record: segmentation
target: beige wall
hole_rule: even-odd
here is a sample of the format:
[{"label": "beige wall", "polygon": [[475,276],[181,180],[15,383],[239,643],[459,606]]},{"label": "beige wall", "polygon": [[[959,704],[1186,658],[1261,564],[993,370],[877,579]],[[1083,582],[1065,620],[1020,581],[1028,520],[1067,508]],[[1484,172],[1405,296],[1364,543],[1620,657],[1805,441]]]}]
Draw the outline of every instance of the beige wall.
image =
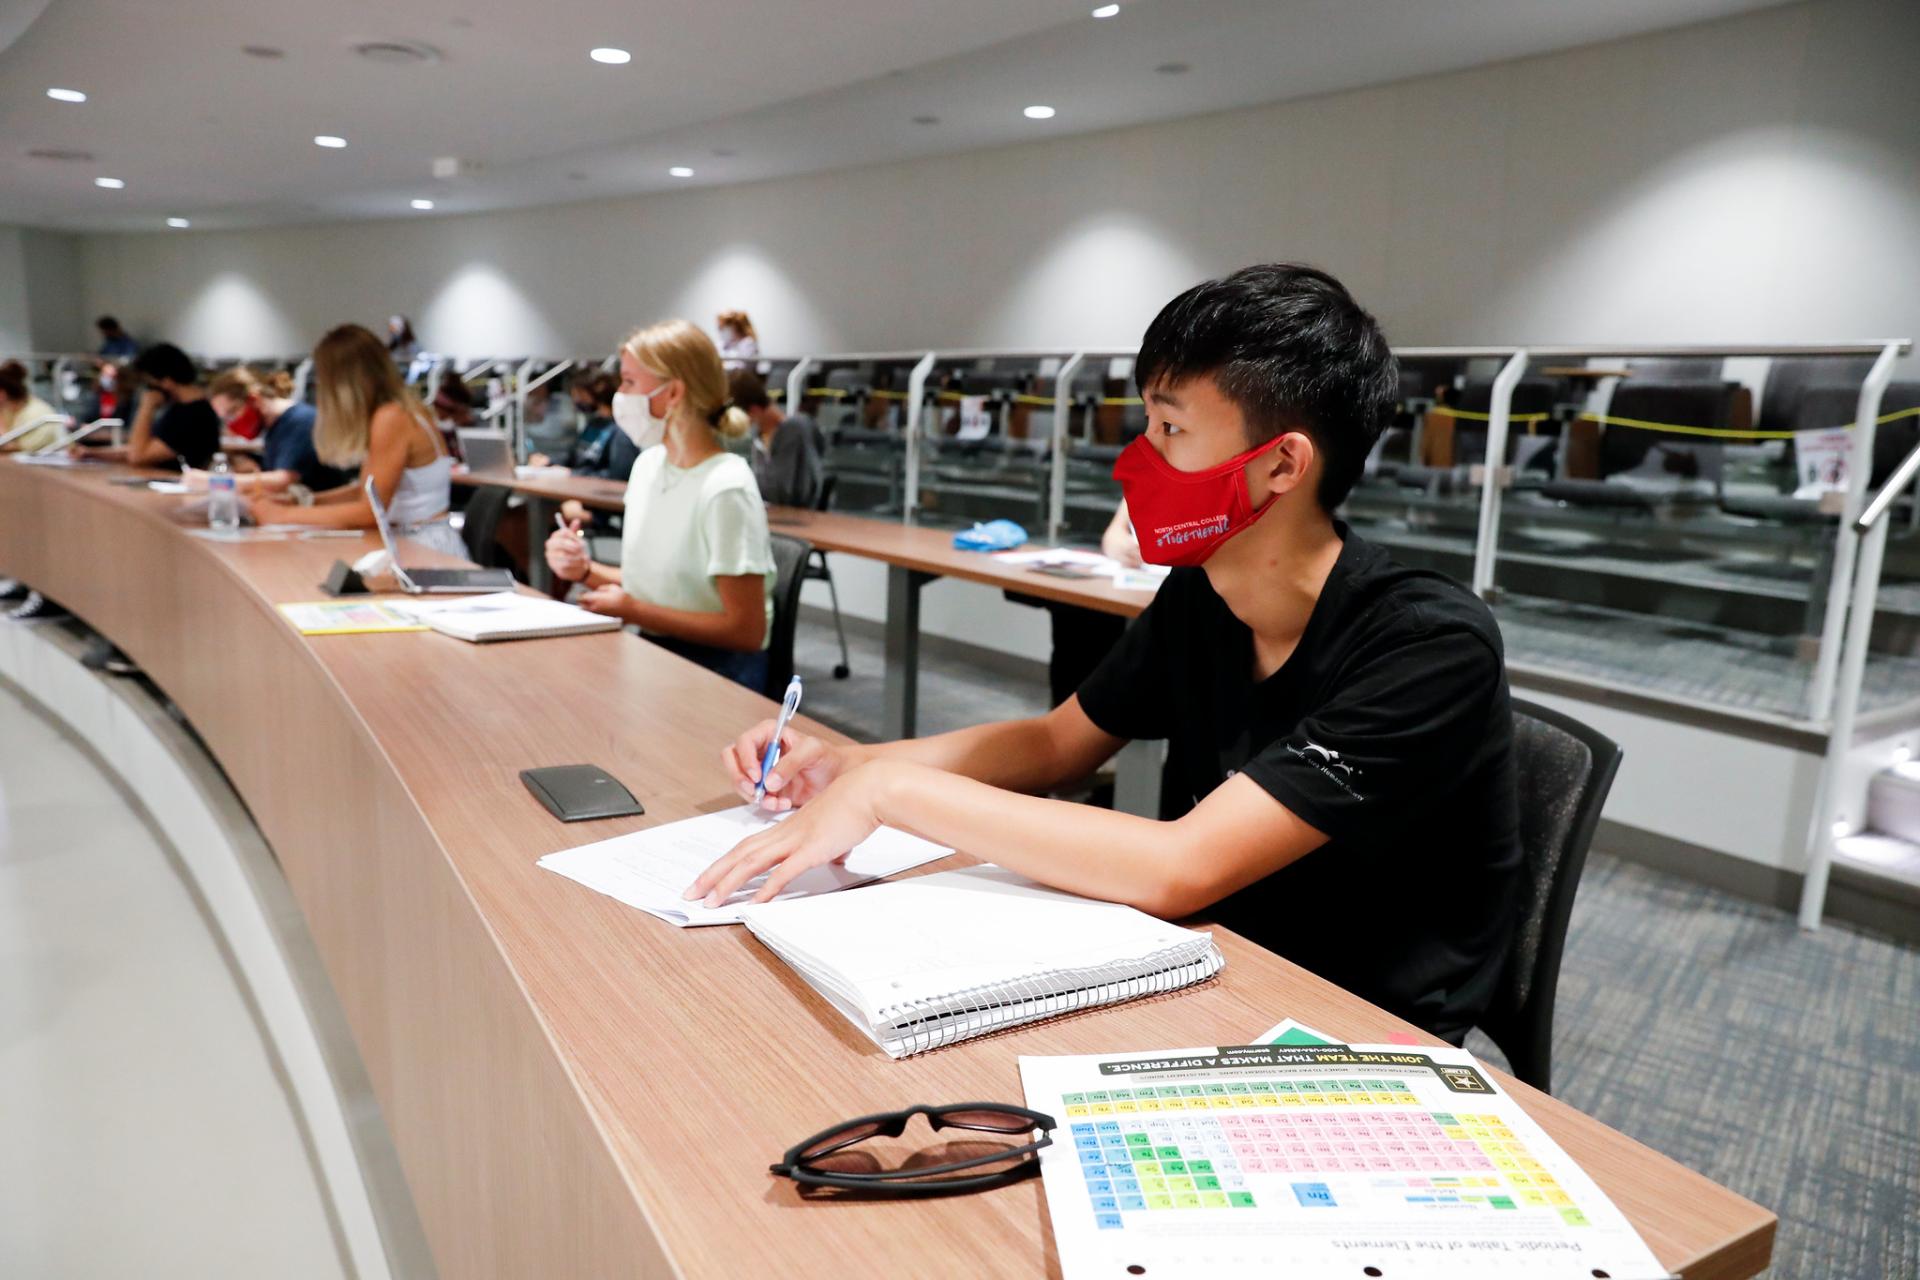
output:
[{"label": "beige wall", "polygon": [[81,236],[84,311],[115,310],[141,330],[200,350],[263,353],[303,348],[330,323],[410,312],[428,345],[464,354],[604,350],[631,325],[673,311],[707,321],[720,306],[749,307],[773,351],[1131,343],[1161,301],[1199,276],[1265,257],[1312,260],[1343,274],[1403,343],[1828,339],[1920,331],[1920,86],[1910,56],[1920,45],[1920,6],[1896,0],[1819,0],[1662,34],[1373,89],[1011,148],[764,183],[492,214],[237,232]]}]

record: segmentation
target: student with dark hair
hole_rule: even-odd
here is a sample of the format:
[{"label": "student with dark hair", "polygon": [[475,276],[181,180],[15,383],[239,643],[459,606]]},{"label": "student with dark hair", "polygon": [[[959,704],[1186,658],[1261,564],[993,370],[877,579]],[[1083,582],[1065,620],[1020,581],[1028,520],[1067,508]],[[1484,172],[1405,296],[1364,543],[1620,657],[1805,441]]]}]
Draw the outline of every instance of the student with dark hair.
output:
[{"label": "student with dark hair", "polygon": [[146,380],[124,448],[75,446],[74,453],[110,456],[123,452],[125,461],[135,466],[206,468],[220,445],[220,420],[199,381],[199,371],[184,351],[168,342],[147,347],[133,362],[132,368]]},{"label": "student with dark hair", "polygon": [[105,359],[124,360],[133,358],[138,352],[138,345],[134,338],[127,333],[115,317],[105,314],[96,320],[96,327],[103,339],[97,354]]},{"label": "student with dark hair", "polygon": [[784,415],[773,403],[759,374],[737,367],[728,374],[731,398],[753,423],[751,463],[765,503],[812,508],[825,481],[818,425],[805,414]]},{"label": "student with dark hair", "polygon": [[[837,745],[790,730],[766,783],[771,806],[797,812],[714,863],[687,893],[723,896],[765,871],[764,901],[804,870],[839,858],[883,822],[950,846],[990,853],[1003,866],[1044,883],[1173,918],[1199,912],[1456,1044],[1485,1009],[1500,975],[1513,924],[1519,854],[1510,710],[1500,634],[1486,605],[1448,577],[1398,565],[1335,518],[1397,396],[1396,363],[1376,322],[1333,277],[1306,267],[1268,264],[1202,283],[1173,300],[1148,327],[1135,365],[1149,425],[1115,465],[1143,559],[1175,567],[1156,598],[1074,696],[1044,716],[885,745]],[[1038,797],[1089,773],[1132,738],[1168,741],[1159,821]],[[750,796],[772,721],[752,728],[722,753],[736,787]]]}]

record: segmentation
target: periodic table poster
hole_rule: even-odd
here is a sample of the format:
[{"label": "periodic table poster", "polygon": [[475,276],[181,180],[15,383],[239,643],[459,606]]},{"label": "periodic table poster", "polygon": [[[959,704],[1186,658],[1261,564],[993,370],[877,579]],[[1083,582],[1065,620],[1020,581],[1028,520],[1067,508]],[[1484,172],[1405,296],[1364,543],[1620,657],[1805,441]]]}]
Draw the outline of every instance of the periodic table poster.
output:
[{"label": "periodic table poster", "polygon": [[1421,1047],[1271,1044],[1151,1053],[1020,1059],[1027,1104],[1058,1119],[1054,1145],[1042,1152],[1042,1172],[1064,1278],[1265,1277],[1408,1280],[1525,1277],[1529,1280],[1647,1280],[1668,1275],[1615,1206],[1465,1051]]}]

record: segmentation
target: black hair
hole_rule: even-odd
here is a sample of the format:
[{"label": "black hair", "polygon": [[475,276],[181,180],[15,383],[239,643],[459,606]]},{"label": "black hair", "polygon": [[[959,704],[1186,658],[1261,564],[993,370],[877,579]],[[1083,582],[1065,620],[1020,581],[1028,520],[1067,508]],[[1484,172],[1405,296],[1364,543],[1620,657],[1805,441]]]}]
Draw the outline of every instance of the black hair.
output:
[{"label": "black hair", "polygon": [[745,411],[768,407],[772,404],[764,380],[755,372],[745,369],[735,369],[728,373],[729,390],[732,403]]},{"label": "black hair", "polygon": [[178,347],[169,343],[156,343],[141,351],[133,362],[133,368],[150,380],[169,380],[184,386],[196,385],[199,380],[199,371],[189,356]]},{"label": "black hair", "polygon": [[1324,463],[1317,498],[1328,513],[1337,508],[1357,481],[1398,397],[1398,365],[1377,322],[1332,275],[1311,267],[1283,263],[1255,265],[1193,287],[1166,304],[1147,329],[1135,362],[1135,376],[1142,393],[1155,386],[1172,387],[1195,377],[1209,376],[1245,418],[1252,446],[1293,429],[1306,433]]},{"label": "black hair", "polygon": [[117,330],[121,328],[119,321],[111,315],[103,315],[96,320],[95,327],[103,332]]}]

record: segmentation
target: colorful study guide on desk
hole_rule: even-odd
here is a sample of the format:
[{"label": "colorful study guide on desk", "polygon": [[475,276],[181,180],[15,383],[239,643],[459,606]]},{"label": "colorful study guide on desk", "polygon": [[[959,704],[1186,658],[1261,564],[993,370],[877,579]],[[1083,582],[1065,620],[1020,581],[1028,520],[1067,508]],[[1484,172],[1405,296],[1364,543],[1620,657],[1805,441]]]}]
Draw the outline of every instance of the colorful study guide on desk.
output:
[{"label": "colorful study guide on desk", "polygon": [[1021,1057],[1026,1104],[1059,1120],[1054,1145],[1042,1153],[1042,1173],[1064,1278],[1124,1276],[1141,1266],[1145,1275],[1350,1280],[1367,1274],[1407,1280],[1647,1280],[1668,1275],[1613,1203],[1465,1051],[1447,1048],[1296,1043],[1067,1057]]},{"label": "colorful study guide on desk", "polygon": [[[683,898],[684,891],[706,868],[745,839],[785,819],[788,815],[771,816],[755,806],[744,805],[546,855],[538,865],[680,927],[742,923],[741,911],[765,883],[764,874],[745,883],[728,901],[713,908]],[[794,879],[775,901],[805,897],[859,885],[946,857],[952,850],[883,825],[853,849],[841,862],[810,869]]]},{"label": "colorful study guide on desk", "polygon": [[297,630],[306,635],[362,634],[366,633],[424,631],[426,626],[386,604],[375,600],[362,599],[283,603],[275,606]]}]

